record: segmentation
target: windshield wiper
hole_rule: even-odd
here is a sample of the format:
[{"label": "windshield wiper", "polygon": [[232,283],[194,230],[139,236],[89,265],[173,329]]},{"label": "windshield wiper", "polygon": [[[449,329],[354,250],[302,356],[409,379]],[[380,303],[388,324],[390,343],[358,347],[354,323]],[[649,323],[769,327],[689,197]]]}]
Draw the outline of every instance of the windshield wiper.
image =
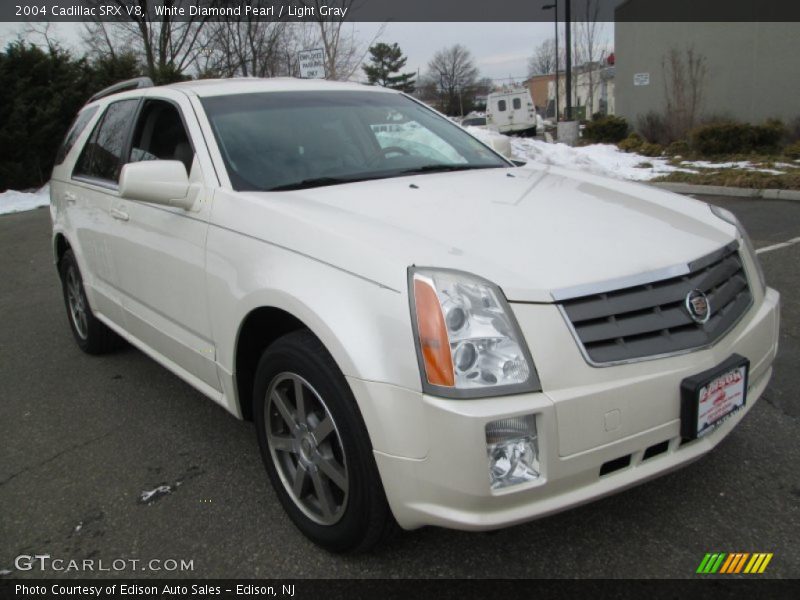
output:
[{"label": "windshield wiper", "polygon": [[383,178],[398,177],[414,174],[481,169],[496,168],[501,168],[494,165],[433,164],[397,171],[372,173],[367,175],[334,177],[329,176],[323,177],[310,178],[270,188],[265,191],[287,191],[314,188]]},{"label": "windshield wiper", "polygon": [[500,168],[500,165],[484,165],[442,164],[432,164],[403,170],[398,172],[398,176],[413,174],[456,171],[481,169]]},{"label": "windshield wiper", "polygon": [[284,191],[297,190],[334,185],[362,181],[370,179],[370,177],[319,177],[315,178],[310,178],[287,184],[285,184],[270,188],[265,191]]}]

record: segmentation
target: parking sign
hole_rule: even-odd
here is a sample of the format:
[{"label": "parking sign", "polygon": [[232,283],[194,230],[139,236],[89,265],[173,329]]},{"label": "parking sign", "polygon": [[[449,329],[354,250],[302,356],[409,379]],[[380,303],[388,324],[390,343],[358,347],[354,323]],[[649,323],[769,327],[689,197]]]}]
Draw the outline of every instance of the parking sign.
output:
[{"label": "parking sign", "polygon": [[299,52],[300,78],[325,78],[325,58],[324,49],[318,48]]}]

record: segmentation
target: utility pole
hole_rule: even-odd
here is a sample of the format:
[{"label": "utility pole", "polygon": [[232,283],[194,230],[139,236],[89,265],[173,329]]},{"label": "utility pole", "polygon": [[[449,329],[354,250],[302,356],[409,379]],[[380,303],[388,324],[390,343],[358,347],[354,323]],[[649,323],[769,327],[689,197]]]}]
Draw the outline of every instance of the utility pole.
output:
[{"label": "utility pole", "polygon": [[571,0],[566,0],[565,9],[565,33],[566,55],[566,121],[572,121],[572,82],[571,78],[572,72],[572,58],[571,35]]}]

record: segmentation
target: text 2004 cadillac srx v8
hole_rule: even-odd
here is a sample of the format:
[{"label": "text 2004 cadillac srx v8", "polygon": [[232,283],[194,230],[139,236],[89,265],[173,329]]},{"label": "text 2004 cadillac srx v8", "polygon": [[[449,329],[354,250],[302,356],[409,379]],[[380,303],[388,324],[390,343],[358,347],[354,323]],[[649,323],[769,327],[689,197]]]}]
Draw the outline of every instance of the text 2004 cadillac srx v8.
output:
[{"label": "text 2004 cadillac srx v8", "polygon": [[53,245],[72,331],[83,351],[100,354],[126,339],[237,416],[254,420],[266,469],[286,513],[306,536],[332,551],[366,550],[397,524],[408,530],[429,524],[475,531],[508,526],[590,501],[682,466],[714,448],[752,407],[769,382],[778,339],[779,294],[768,287],[746,234],[732,213],[657,189],[533,163],[519,168],[413,98],[390,90],[330,82],[276,79],[191,82],[156,88],[139,81],[100,94],[83,108],[61,147],[52,181]]}]

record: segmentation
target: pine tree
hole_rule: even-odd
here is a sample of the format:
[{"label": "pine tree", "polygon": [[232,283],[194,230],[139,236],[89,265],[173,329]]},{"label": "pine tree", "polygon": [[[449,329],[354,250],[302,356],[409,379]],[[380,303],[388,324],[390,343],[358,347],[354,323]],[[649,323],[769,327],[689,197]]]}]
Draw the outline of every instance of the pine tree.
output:
[{"label": "pine tree", "polygon": [[370,84],[377,85],[409,93],[415,91],[415,73],[398,74],[407,62],[407,57],[403,56],[402,52],[397,43],[390,44],[378,43],[369,48],[370,58],[370,63],[362,66]]}]

